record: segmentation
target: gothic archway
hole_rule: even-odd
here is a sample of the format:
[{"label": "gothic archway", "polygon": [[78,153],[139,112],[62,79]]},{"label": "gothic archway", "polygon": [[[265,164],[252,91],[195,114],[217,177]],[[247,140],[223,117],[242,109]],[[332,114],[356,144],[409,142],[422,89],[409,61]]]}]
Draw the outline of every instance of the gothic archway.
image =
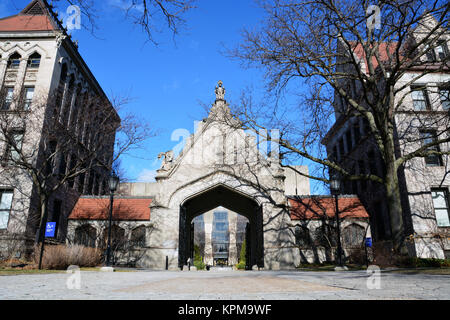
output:
[{"label": "gothic archway", "polygon": [[221,206],[246,217],[249,221],[249,225],[246,237],[247,241],[248,254],[247,263],[248,267],[255,265],[263,269],[264,265],[264,260],[263,213],[262,206],[256,201],[250,197],[237,191],[223,185],[218,185],[186,199],[180,204],[179,233],[179,240],[178,263],[180,268],[186,265],[187,261],[191,254],[191,223],[194,218],[217,207]]}]

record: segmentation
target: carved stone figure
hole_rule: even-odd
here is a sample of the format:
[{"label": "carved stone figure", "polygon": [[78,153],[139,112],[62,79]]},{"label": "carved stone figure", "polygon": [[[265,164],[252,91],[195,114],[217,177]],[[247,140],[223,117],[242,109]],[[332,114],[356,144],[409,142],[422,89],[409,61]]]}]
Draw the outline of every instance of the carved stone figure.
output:
[{"label": "carved stone figure", "polygon": [[215,92],[216,96],[216,100],[224,100],[225,92],[225,88],[223,86],[223,82],[221,81],[218,82],[218,88],[216,85]]},{"label": "carved stone figure", "polygon": [[173,165],[174,154],[172,150],[171,151],[163,152],[158,155],[158,159],[164,158],[162,162],[161,168],[159,170],[167,171],[171,169]]}]

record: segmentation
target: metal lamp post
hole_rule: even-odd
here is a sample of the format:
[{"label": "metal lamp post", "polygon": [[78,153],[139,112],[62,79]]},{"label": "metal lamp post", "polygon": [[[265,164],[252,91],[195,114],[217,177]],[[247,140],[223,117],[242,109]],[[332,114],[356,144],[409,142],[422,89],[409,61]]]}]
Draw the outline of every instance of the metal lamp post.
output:
[{"label": "metal lamp post", "polygon": [[110,265],[111,249],[111,237],[112,219],[113,203],[114,193],[117,189],[119,182],[119,178],[115,175],[114,171],[109,179],[110,199],[109,221],[108,238],[107,249],[107,253],[106,251],[107,257],[106,264],[109,268]]},{"label": "metal lamp post", "polygon": [[336,218],[337,236],[337,254],[338,266],[343,268],[342,249],[340,231],[340,220],[339,215],[338,198],[340,190],[340,183],[339,179],[335,176],[330,181],[330,189],[335,198],[335,206],[336,210],[335,214]]}]

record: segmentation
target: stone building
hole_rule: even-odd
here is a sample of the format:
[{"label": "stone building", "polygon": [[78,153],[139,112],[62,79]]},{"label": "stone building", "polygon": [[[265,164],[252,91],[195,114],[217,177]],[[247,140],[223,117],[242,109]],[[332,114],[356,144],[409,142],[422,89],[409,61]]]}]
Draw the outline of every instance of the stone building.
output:
[{"label": "stone building", "polygon": [[245,231],[249,220],[243,216],[222,207],[218,207],[193,219],[194,245],[198,246],[200,254],[203,258],[204,263],[211,266],[220,265],[235,266],[239,261],[239,257],[245,238]]},{"label": "stone building", "polygon": [[[0,169],[0,195],[1,199],[0,222],[0,233],[2,249],[7,251],[16,250],[10,246],[23,247],[23,243],[16,243],[26,240],[34,242],[40,218],[36,211],[39,201],[39,195],[30,175],[23,170],[17,170],[8,160],[17,155],[16,147],[30,154],[30,163],[37,168],[49,166],[50,174],[54,174],[56,181],[79,162],[77,155],[92,153],[91,159],[107,164],[105,168],[92,169],[90,164],[85,164],[85,173],[67,181],[62,188],[53,193],[48,204],[48,221],[57,222],[57,240],[62,241],[66,238],[67,219],[80,194],[103,194],[106,187],[107,178],[110,172],[106,167],[111,165],[115,136],[114,131],[109,135],[98,136],[103,128],[98,119],[90,119],[88,114],[95,114],[85,103],[92,96],[99,97],[107,102],[101,112],[113,114],[112,127],[117,128],[120,120],[94,76],[78,51],[78,46],[70,36],[46,1],[34,0],[29,5],[16,15],[0,19],[0,86],[2,94],[0,111],[3,129],[7,117],[18,119],[24,115],[33,115],[28,122],[16,128],[13,137],[15,144],[1,143],[0,150],[3,160]],[[62,137],[49,137],[53,126],[78,140],[70,154],[60,149]],[[53,152],[55,155],[51,163],[43,163],[44,154]],[[97,139],[102,140],[103,150],[94,150],[92,146]],[[58,119],[51,124],[50,119]]]},{"label": "stone building", "polygon": [[[412,235],[413,239],[408,244],[409,255],[420,257],[448,258],[450,253],[449,231],[450,227],[450,201],[449,197],[450,177],[448,173],[448,155],[433,155],[414,158],[401,168],[399,176],[402,201],[403,220],[406,233]],[[437,132],[448,134],[448,113],[450,109],[449,89],[450,73],[448,66],[442,69],[435,67],[449,55],[450,33],[446,30],[436,42],[436,47],[422,57],[423,66],[419,68],[411,67],[396,84],[395,88],[404,88],[395,95],[395,104],[399,105],[394,116],[396,133],[395,140],[397,155],[403,155],[419,148],[426,142],[435,141]],[[346,104],[336,92],[334,105],[336,121],[322,142],[326,146],[329,157],[333,159],[355,174],[373,174],[381,177],[386,173],[378,148],[370,136],[368,125],[365,119],[346,113]],[[343,181],[344,188],[343,192],[349,194],[357,194],[369,213],[372,230],[375,240],[380,241],[391,239],[391,227],[385,189],[381,184],[369,181]],[[430,16],[410,34],[407,43],[420,43],[422,37],[436,26],[434,18]],[[367,62],[360,46],[354,45],[351,54],[359,63],[362,73],[366,72]],[[397,43],[381,43],[379,49],[381,62],[388,61],[387,52],[397,50]],[[352,88],[352,95],[356,96],[362,86],[348,81],[342,87]],[[449,151],[448,142],[435,147],[436,151]],[[342,44],[337,47],[346,57],[347,47]],[[426,74],[418,80],[410,82],[422,73]],[[378,61],[374,61],[374,68],[378,66]]]},{"label": "stone building", "polygon": [[[135,197],[117,196],[114,200],[113,208],[112,241],[111,247],[112,251],[113,263],[117,265],[121,264],[131,266],[141,265],[141,259],[145,254],[147,241],[152,237],[153,226],[150,214],[150,205],[152,201],[152,197]],[[78,200],[69,217],[68,228],[68,235],[66,239],[67,244],[75,244],[90,247],[100,248],[106,250],[107,239],[109,224],[109,215],[110,197],[86,196],[81,196]]]},{"label": "stone building", "polygon": [[[321,262],[334,259],[335,241],[328,245],[320,241],[322,228],[334,229],[333,206],[324,199],[326,211],[321,211],[309,206],[303,206],[301,198],[293,196],[298,194],[308,197],[310,193],[309,179],[299,173],[308,174],[307,166],[283,167],[278,156],[279,148],[275,141],[267,141],[267,135],[256,136],[239,128],[224,97],[226,90],[220,81],[215,90],[216,99],[209,112],[208,117],[197,123],[195,132],[188,138],[181,152],[176,156],[173,151],[161,153],[162,162],[154,183],[121,183],[118,194],[120,199],[125,197],[130,204],[143,197],[151,199],[148,210],[149,219],[136,221],[133,207],[118,220],[122,225],[121,233],[125,239],[131,239],[134,228],[144,224],[145,239],[139,257],[134,260],[138,266],[156,269],[181,269],[193,258],[195,242],[203,246],[204,262],[211,265],[222,263],[230,265],[236,264],[240,252],[239,245],[245,236],[247,268],[284,269],[294,268],[303,262]],[[339,198],[340,210],[345,221],[343,225],[353,243],[362,248],[365,236],[370,236],[368,225],[368,215],[355,196]],[[104,234],[105,223],[94,215],[81,215],[74,212],[70,217],[70,239],[79,239],[78,244],[95,234]],[[299,239],[298,228],[310,225],[313,234],[313,247],[305,248]],[[359,214],[351,215],[347,211],[356,209]],[[75,208],[81,208],[80,203],[87,201],[82,198]]]}]

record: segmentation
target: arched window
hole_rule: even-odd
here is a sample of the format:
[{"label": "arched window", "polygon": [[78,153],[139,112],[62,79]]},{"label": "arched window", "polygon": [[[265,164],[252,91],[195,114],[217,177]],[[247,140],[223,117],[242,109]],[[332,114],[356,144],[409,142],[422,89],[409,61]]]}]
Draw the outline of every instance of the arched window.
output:
[{"label": "arched window", "polygon": [[311,244],[311,238],[310,233],[308,228],[303,226],[297,225],[295,227],[295,244],[302,247],[309,247]]},{"label": "arched window", "polygon": [[41,59],[41,55],[39,53],[35,52],[29,57],[28,62],[28,68],[38,69],[40,65]]},{"label": "arched window", "polygon": [[314,230],[314,234],[313,238],[314,238],[315,245],[328,248],[333,247],[335,247],[337,243],[337,231],[335,227],[331,225],[326,224],[322,224],[322,225],[318,227]]},{"label": "arched window", "polygon": [[76,227],[75,234],[75,244],[82,245],[88,247],[95,247],[96,241],[97,233],[95,228],[89,225],[84,225],[77,228]]},{"label": "arched window", "polygon": [[67,71],[68,69],[66,64],[64,63],[61,68],[60,83],[65,82],[67,78]]},{"label": "arched window", "polygon": [[80,106],[82,98],[81,93],[82,89],[80,84],[79,84],[76,89],[76,99],[74,104],[73,109],[70,116],[71,117],[70,121],[70,125],[69,125],[72,130],[76,131],[76,127],[78,118],[78,113],[81,106]]},{"label": "arched window", "polygon": [[[117,225],[113,225],[111,228],[111,248],[113,251],[118,250],[124,249],[124,247],[126,243],[125,230]],[[108,228],[105,228],[103,234],[103,242],[105,245],[105,247],[107,247],[108,239]]]},{"label": "arched window", "polygon": [[8,69],[18,69],[20,65],[20,63],[21,55],[16,52],[9,58],[7,66]]},{"label": "arched window", "polygon": [[344,228],[344,229],[342,233],[343,238],[344,246],[349,247],[361,247],[363,243],[365,235],[365,229],[361,226],[356,224],[352,224]]},{"label": "arched window", "polygon": [[65,104],[63,107],[62,122],[63,124],[67,124],[69,116],[72,99],[75,93],[74,90],[75,82],[75,78],[73,74],[70,77],[68,88],[68,92],[65,99]]},{"label": "arched window", "polygon": [[146,230],[145,226],[139,226],[132,230],[131,237],[131,243],[132,247],[136,247],[138,248],[145,247],[146,243]]}]

